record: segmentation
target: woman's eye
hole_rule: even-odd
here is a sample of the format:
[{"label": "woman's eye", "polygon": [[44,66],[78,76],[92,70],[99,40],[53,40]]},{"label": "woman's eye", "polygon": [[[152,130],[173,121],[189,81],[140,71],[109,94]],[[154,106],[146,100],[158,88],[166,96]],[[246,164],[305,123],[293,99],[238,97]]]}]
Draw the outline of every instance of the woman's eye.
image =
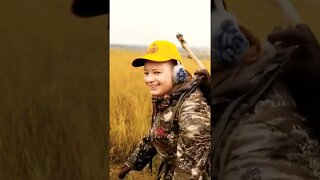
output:
[{"label": "woman's eye", "polygon": [[157,71],[153,73],[157,75],[159,74],[162,73]]},{"label": "woman's eye", "polygon": [[149,73],[148,72],[144,72],[144,75],[148,75]]}]

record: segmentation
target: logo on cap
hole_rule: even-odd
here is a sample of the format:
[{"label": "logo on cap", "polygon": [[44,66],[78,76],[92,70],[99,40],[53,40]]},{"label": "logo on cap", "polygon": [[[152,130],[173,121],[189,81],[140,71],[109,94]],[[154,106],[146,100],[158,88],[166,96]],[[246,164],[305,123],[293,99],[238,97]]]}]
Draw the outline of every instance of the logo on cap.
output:
[{"label": "logo on cap", "polygon": [[158,48],[155,43],[151,45],[151,47],[150,45],[146,51],[147,54],[153,53],[157,52]]}]

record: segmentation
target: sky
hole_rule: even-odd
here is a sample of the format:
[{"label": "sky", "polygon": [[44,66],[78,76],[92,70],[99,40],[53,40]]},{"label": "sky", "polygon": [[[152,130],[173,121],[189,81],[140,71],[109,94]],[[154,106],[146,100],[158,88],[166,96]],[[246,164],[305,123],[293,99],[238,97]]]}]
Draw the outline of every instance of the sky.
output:
[{"label": "sky", "polygon": [[176,33],[182,33],[185,39],[190,47],[201,47],[210,48],[210,0],[201,0],[197,1],[193,0],[110,0],[110,44],[139,45],[147,46],[156,40],[168,40],[175,44],[181,46],[176,38]]}]

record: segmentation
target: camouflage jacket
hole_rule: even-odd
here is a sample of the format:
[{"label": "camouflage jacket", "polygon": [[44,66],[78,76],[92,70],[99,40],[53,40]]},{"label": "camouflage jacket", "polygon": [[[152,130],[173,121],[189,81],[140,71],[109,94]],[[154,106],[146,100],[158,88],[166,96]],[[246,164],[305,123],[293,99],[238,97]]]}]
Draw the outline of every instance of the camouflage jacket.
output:
[{"label": "camouflage jacket", "polygon": [[[155,152],[151,149],[155,148],[161,160],[167,162],[167,166],[171,168],[165,173],[164,179],[172,179],[176,180],[181,179],[200,179],[204,177],[207,169],[210,144],[210,109],[200,90],[196,87],[192,92],[191,87],[197,86],[197,80],[195,79],[181,85],[170,95],[166,96],[163,98],[153,98],[153,120],[151,128],[147,136],[150,141],[142,141],[138,147],[129,157],[126,163],[129,167],[134,167],[137,161],[142,162],[141,158],[141,154],[149,154]],[[177,103],[182,94],[191,90],[190,94],[183,98],[180,105],[176,106]]]},{"label": "camouflage jacket", "polygon": [[[287,89],[280,80],[275,79],[265,92],[263,93],[253,107],[248,107],[249,101],[245,100],[240,103],[235,107],[223,132],[215,148],[213,161],[214,173],[216,178],[220,180],[239,179],[243,180],[260,179],[286,179],[291,180],[320,179],[320,149],[319,142],[313,139],[307,127],[305,118],[298,113],[295,102],[292,98]],[[260,58],[259,61],[285,58],[285,54],[268,49],[268,53]],[[248,91],[251,87],[246,85],[235,94],[241,94],[240,91]],[[228,93],[230,99],[232,93]],[[238,80],[237,84],[242,84]]]}]

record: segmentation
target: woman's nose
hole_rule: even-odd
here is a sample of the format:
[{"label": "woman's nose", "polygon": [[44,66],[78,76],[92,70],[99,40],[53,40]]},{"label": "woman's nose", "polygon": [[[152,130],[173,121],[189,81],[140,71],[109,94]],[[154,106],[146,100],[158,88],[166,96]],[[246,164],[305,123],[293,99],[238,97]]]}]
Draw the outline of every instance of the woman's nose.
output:
[{"label": "woman's nose", "polygon": [[154,81],[154,77],[151,73],[145,76],[145,81],[148,82],[153,82]]}]

